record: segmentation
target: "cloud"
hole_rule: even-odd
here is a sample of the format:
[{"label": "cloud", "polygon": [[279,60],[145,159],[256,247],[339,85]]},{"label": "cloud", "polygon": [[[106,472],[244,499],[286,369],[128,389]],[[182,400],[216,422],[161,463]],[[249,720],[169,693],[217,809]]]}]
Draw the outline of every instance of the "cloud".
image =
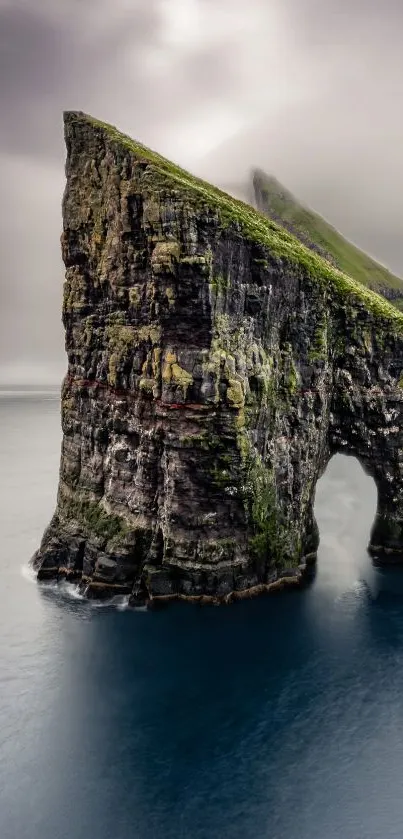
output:
[{"label": "cloud", "polygon": [[[290,36],[282,42],[287,56],[286,83],[294,77],[303,83],[299,89],[297,84],[269,106],[253,124],[249,124],[230,142],[225,142],[196,165],[201,175],[230,184],[243,178],[252,163],[273,173],[305,201],[322,213],[358,244],[398,273],[403,273],[403,238],[401,234],[401,220],[403,216],[403,185],[402,152],[403,118],[399,105],[403,91],[403,58],[400,43],[403,19],[403,6],[391,0],[381,7],[377,3],[341,2],[320,3],[309,0],[298,3],[286,3]],[[292,38],[296,40],[296,51],[291,46]]]},{"label": "cloud", "polygon": [[373,0],[283,0],[132,0],[0,0],[0,97],[4,118],[0,125],[0,175],[2,182],[0,321],[0,367],[12,363],[65,364],[60,314],[63,271],[59,251],[60,217],[64,156],[61,117],[63,109],[81,109],[117,125],[123,130],[166,155],[220,183],[241,180],[254,163],[274,173],[362,245],[403,274],[401,154],[403,127],[400,105],[403,81],[400,41],[403,9],[397,0],[387,0],[381,5]]},{"label": "cloud", "polygon": [[1,366],[32,359],[36,356],[44,365],[54,361],[55,352],[59,359],[59,366],[64,368],[61,314],[63,269],[59,244],[61,225],[60,197],[64,186],[63,170],[57,166],[46,165],[39,161],[17,156],[2,154],[0,158],[0,175],[3,204],[0,231],[1,272],[0,349]]}]

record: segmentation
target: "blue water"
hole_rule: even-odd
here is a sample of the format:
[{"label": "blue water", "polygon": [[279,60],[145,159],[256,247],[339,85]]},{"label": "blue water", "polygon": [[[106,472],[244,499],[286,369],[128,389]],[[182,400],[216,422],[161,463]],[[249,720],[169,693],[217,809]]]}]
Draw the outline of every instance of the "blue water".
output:
[{"label": "blue water", "polygon": [[30,578],[25,563],[36,547],[55,503],[60,439],[58,396],[8,393],[0,396],[1,554],[0,665],[0,839],[208,839],[403,839],[403,573],[374,570],[365,549],[375,505],[375,488],[354,459],[334,458],[318,486],[316,510],[322,538],[316,579],[310,589],[217,608],[201,608],[179,604],[159,613],[130,612],[121,598],[112,606],[98,606],[78,600],[73,587],[38,586]]}]

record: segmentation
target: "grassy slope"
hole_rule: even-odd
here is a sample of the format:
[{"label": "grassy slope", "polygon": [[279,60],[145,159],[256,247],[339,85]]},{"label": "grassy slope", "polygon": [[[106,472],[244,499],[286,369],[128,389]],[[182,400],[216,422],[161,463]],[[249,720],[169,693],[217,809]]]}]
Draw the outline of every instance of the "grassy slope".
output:
[{"label": "grassy slope", "polygon": [[150,185],[157,189],[176,188],[180,190],[184,197],[204,207],[209,207],[218,213],[223,227],[235,225],[245,237],[264,246],[274,255],[302,267],[312,278],[360,301],[383,321],[383,326],[403,335],[403,315],[386,300],[351,277],[336,268],[305,246],[285,229],[243,202],[232,197],[210,184],[193,176],[170,161],[118,131],[115,127],[80,112],[67,112],[64,119],[70,123],[76,123],[105,132],[110,143],[125,147],[140,161],[149,164],[148,174]]},{"label": "grassy slope", "polygon": [[274,178],[268,176],[261,172],[256,172],[254,176],[254,185],[260,190],[267,205],[265,209],[270,217],[286,224],[288,229],[298,237],[302,237],[306,243],[311,242],[320,247],[342,271],[350,275],[365,285],[377,290],[384,289],[393,289],[401,292],[403,298],[403,281],[344,238],[340,233],[320,216],[311,210],[303,206]]}]

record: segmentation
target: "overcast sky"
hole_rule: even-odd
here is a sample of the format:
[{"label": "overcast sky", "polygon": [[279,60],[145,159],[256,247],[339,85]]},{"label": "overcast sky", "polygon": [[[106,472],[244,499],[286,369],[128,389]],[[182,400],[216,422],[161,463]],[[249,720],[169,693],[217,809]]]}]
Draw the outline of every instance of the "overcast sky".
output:
[{"label": "overcast sky", "polygon": [[194,171],[221,184],[242,182],[253,164],[269,171],[390,268],[403,275],[403,49],[403,5],[400,0],[227,0],[13,0],[0,0],[0,167],[2,214],[0,229],[0,381],[58,381],[65,369],[63,334],[60,320],[63,268],[60,255],[61,201],[64,183],[63,109],[81,109],[111,123]]}]

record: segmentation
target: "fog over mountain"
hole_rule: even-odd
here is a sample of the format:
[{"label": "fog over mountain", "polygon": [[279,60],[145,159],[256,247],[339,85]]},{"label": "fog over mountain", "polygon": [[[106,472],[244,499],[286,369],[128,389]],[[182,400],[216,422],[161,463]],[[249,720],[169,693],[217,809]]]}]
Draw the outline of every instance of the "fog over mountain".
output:
[{"label": "fog over mountain", "polygon": [[0,127],[0,173],[2,188],[0,303],[0,382],[25,381],[58,382],[65,368],[63,332],[60,320],[63,272],[60,254],[61,198],[64,185],[63,109],[80,109],[106,120],[206,178],[227,186],[245,183],[252,165],[265,169],[393,271],[403,274],[403,177],[402,154],[403,117],[400,105],[403,86],[403,54],[401,48],[403,7],[398,0],[363,2],[356,0],[249,0],[136,0],[0,0],[0,93],[3,117]]}]

